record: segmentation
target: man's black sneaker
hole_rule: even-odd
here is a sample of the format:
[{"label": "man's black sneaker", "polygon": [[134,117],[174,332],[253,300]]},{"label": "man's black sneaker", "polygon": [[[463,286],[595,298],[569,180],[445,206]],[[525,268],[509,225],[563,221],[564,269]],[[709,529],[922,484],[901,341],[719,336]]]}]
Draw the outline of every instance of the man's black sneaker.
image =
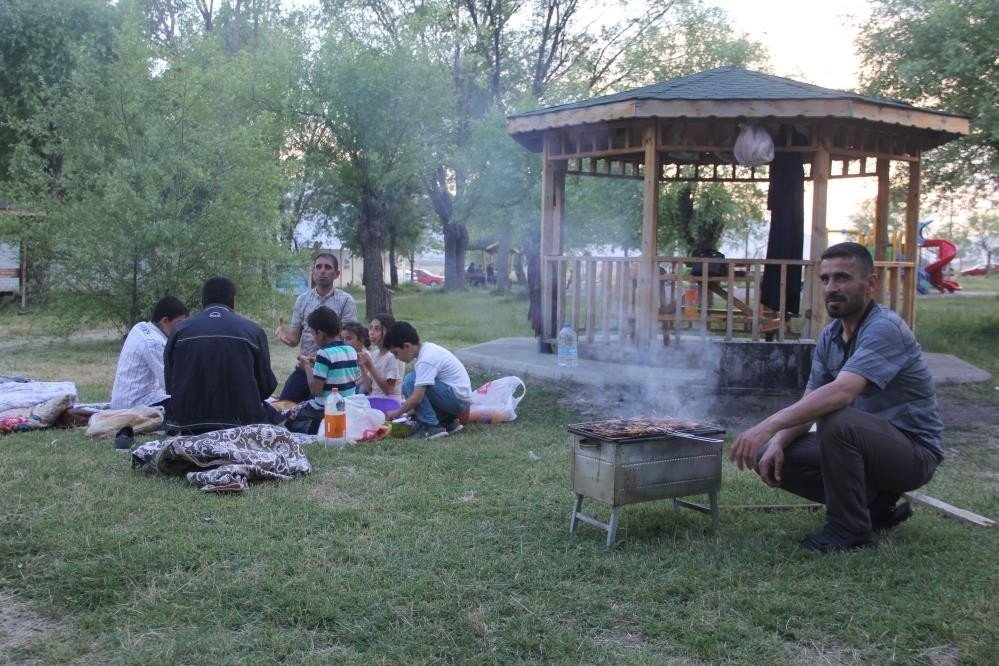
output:
[{"label": "man's black sneaker", "polygon": [[820,532],[806,535],[799,543],[799,548],[807,551],[825,554],[837,552],[846,552],[873,546],[874,542],[869,535],[841,535],[827,527]]},{"label": "man's black sneaker", "polygon": [[455,418],[443,424],[449,436],[450,435],[455,434],[463,430],[464,427],[457,418]]},{"label": "man's black sneaker", "polygon": [[130,452],[134,444],[134,429],[130,426],[126,426],[119,430],[115,437],[115,451]]},{"label": "man's black sneaker", "polygon": [[871,516],[871,521],[872,529],[876,531],[887,531],[892,529],[911,517],[913,512],[910,502],[904,502],[887,510],[876,512],[872,511]]}]

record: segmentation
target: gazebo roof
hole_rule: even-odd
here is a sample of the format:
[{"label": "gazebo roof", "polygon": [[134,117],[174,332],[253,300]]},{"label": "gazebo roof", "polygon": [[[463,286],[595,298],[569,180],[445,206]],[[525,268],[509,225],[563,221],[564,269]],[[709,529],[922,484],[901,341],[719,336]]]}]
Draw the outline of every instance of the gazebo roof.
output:
[{"label": "gazebo roof", "polygon": [[520,143],[535,151],[540,150],[540,133],[546,130],[602,122],[650,118],[724,118],[837,119],[866,121],[928,131],[922,149],[929,149],[968,132],[968,117],[931,109],[923,109],[902,102],[825,88],[734,66],[726,66],[627,91],[514,115],[508,117],[508,130]]}]

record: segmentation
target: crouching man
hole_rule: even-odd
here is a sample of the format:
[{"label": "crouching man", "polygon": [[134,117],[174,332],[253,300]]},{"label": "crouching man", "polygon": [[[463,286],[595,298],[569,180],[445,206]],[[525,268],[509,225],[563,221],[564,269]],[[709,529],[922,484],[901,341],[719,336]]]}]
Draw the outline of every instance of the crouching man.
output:
[{"label": "crouching man", "polygon": [[[873,299],[877,280],[869,250],[856,243],[839,243],[822,253],[820,274],[827,312],[834,320],[823,329],[816,346],[807,387],[801,399],[739,435],[728,455],[741,468],[755,469],[765,483],[826,505],[826,526],[819,532],[807,535],[798,545],[805,550],[824,553],[857,549],[873,544],[873,532],[891,529],[912,515],[909,503],[897,504],[901,494],[926,484],[943,458],[942,431],[933,382],[912,332],[895,313],[879,306]],[[814,422],[818,431],[808,432]]]}]

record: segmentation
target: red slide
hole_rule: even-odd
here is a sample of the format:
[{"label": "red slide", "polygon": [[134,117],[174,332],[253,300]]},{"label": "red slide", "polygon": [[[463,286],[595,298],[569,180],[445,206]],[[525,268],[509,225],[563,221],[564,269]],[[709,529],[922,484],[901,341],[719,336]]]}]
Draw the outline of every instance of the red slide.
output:
[{"label": "red slide", "polygon": [[943,268],[951,262],[957,255],[957,248],[951,241],[940,239],[928,239],[923,242],[923,247],[938,247],[938,259],[925,268],[925,272],[928,274],[930,283],[942,293],[948,292],[952,293],[961,288],[958,282],[943,277]]}]

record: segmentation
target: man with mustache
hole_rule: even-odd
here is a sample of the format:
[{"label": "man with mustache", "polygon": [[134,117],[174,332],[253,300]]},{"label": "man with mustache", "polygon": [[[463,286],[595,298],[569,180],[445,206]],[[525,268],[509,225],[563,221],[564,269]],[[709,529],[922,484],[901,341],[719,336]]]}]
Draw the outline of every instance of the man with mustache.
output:
[{"label": "man with mustache", "polygon": [[820,532],[807,535],[798,545],[805,550],[823,553],[851,550],[872,545],[874,532],[891,529],[912,515],[909,503],[896,505],[902,493],[926,484],[943,458],[942,427],[938,412],[934,384],[912,332],[900,317],[872,300],[877,281],[870,252],[858,243],[833,244],[821,256],[820,272],[826,308],[833,321],[822,330],[814,352],[811,371],[803,397],[739,435],[728,456],[741,468],[754,469],[765,483],[826,505],[826,524]]}]

